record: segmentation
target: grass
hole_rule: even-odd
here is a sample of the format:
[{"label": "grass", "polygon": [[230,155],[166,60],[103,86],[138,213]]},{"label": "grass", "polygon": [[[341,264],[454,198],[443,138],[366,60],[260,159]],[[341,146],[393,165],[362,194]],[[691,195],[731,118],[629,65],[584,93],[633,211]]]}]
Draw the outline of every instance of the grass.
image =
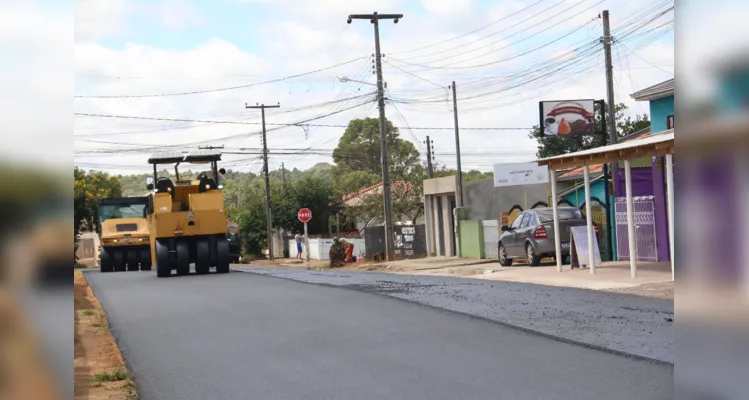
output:
[{"label": "grass", "polygon": [[102,322],[95,322],[90,324],[91,327],[102,328],[106,328],[106,324]]},{"label": "grass", "polygon": [[102,382],[121,381],[129,379],[129,374],[123,370],[119,370],[113,373],[97,373],[92,377],[92,381],[100,383]]},{"label": "grass", "polygon": [[85,310],[80,313],[85,316],[91,316],[95,315],[95,312],[92,310]]}]

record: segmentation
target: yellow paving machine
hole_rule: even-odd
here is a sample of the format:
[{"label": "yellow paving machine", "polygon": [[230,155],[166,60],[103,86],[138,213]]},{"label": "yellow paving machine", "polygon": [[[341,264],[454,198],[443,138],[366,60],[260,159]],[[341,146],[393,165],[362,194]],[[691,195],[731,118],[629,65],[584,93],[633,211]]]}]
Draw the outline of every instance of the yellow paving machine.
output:
[{"label": "yellow paving machine", "polygon": [[148,225],[146,217],[149,201],[149,197],[125,197],[117,198],[101,199],[99,206],[100,272],[151,270],[151,256]]},{"label": "yellow paving machine", "polygon": [[[188,151],[185,155],[181,152],[154,155],[147,162],[153,165],[153,182],[146,187],[151,190],[148,220],[151,245],[151,256],[156,261],[157,277],[169,277],[175,269],[178,275],[189,275],[193,263],[197,275],[207,274],[213,267],[217,273],[228,273],[230,262],[229,243],[227,237],[227,217],[224,207],[223,194],[219,185],[217,164],[221,159],[221,153],[214,150],[200,150]],[[183,163],[192,164],[208,164],[211,171],[201,173],[196,180],[180,179],[178,166]],[[174,165],[175,182],[168,177],[158,177],[158,165]]]}]

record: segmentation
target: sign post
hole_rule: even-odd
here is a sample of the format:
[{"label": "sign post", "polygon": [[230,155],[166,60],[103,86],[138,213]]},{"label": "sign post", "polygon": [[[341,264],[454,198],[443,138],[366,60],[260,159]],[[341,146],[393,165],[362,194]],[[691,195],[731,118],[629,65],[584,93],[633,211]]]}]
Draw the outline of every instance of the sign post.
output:
[{"label": "sign post", "polygon": [[303,208],[298,211],[298,220],[304,224],[304,242],[306,257],[307,269],[310,269],[310,253],[308,237],[308,223],[311,219],[312,215],[310,210],[307,208]]}]

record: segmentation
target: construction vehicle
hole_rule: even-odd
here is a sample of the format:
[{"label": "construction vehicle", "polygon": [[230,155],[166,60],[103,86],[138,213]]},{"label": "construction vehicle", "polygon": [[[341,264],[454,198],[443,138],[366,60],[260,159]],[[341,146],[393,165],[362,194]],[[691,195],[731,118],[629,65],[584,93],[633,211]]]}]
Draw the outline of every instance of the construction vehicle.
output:
[{"label": "construction vehicle", "polygon": [[[151,254],[156,263],[157,277],[169,277],[175,269],[178,275],[189,275],[191,263],[195,265],[195,272],[200,275],[208,273],[212,267],[218,273],[228,273],[230,262],[229,242],[227,238],[227,220],[221,188],[218,184],[218,173],[217,164],[221,159],[221,153],[214,150],[193,150],[185,154],[179,152],[156,155],[148,159],[148,163],[153,165],[153,182],[147,185],[148,190],[154,191],[150,196],[148,222],[151,244]],[[210,165],[210,173],[201,173],[196,181],[180,179],[178,167],[181,163]],[[175,182],[168,177],[158,177],[157,165],[174,165]]]},{"label": "construction vehicle", "polygon": [[241,252],[242,246],[240,234],[240,227],[236,222],[229,220],[227,223],[227,238],[229,242],[230,259],[232,263],[239,263],[241,260]]},{"label": "construction vehicle", "polygon": [[99,218],[100,259],[100,269],[101,273],[116,271],[151,271],[152,260],[147,219],[147,211],[149,203],[149,197],[125,197],[121,198],[101,199],[98,210]]}]

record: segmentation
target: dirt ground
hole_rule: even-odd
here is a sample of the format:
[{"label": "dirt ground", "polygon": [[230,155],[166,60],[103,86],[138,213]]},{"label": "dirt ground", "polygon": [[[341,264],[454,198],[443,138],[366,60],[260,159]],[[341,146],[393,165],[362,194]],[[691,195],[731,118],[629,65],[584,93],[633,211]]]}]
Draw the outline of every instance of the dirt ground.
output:
[{"label": "dirt ground", "polygon": [[136,388],[128,373],[121,354],[108,328],[106,315],[94,295],[81,271],[75,271],[74,290],[75,325],[74,392],[74,400],[124,400],[137,398]]},{"label": "dirt ground", "polygon": [[60,398],[60,388],[53,384],[56,380],[39,350],[40,350],[38,339],[35,335],[31,325],[22,312],[13,295],[5,288],[0,288],[0,399],[28,399],[51,400]]},{"label": "dirt ground", "polygon": [[604,290],[611,292],[637,295],[654,298],[668,299],[673,300],[674,298],[674,282],[666,282],[664,283],[660,283],[646,284],[630,288],[610,289]]}]

